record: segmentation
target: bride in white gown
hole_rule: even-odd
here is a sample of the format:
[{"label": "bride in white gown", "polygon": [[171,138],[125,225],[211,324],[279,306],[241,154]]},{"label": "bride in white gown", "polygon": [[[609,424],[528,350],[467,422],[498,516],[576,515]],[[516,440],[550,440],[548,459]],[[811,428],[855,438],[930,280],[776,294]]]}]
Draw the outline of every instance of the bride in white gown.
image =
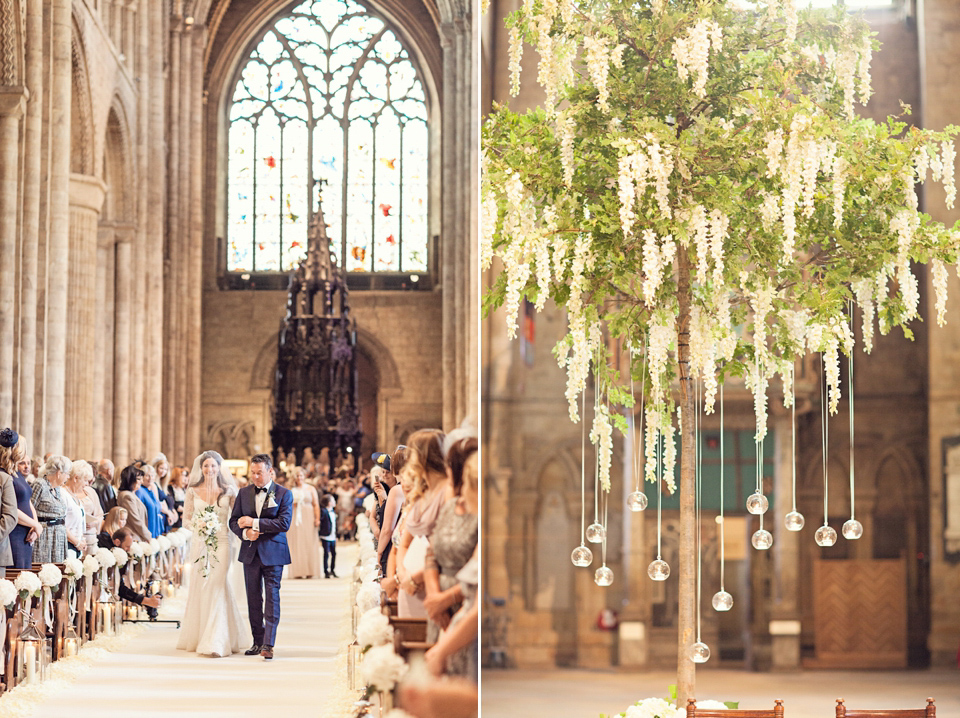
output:
[{"label": "bride in white gown", "polygon": [[228,524],[237,492],[233,478],[223,465],[222,457],[215,451],[206,451],[195,460],[185,498],[183,517],[184,526],[192,529],[194,514],[209,506],[215,506],[220,525],[216,551],[209,555],[209,570],[205,578],[202,574],[207,548],[204,542],[195,536],[191,543],[189,562],[192,566],[185,611],[181,626],[177,648],[205,655],[223,657],[243,650],[252,640],[249,628],[238,607],[236,594],[230,574],[237,571],[237,545]]}]

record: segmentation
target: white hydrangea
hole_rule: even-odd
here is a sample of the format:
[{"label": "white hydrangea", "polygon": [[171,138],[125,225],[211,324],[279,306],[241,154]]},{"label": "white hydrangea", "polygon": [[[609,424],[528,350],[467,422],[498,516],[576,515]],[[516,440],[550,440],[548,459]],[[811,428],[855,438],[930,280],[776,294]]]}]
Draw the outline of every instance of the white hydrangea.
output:
[{"label": "white hydrangea", "polygon": [[368,582],[361,585],[357,592],[356,603],[362,614],[380,606],[381,590],[379,584],[372,582]]},{"label": "white hydrangea", "polygon": [[21,571],[14,582],[16,590],[20,593],[24,593],[30,596],[38,596],[43,586],[41,581],[37,574],[30,571]]},{"label": "white hydrangea", "polygon": [[10,608],[17,599],[18,593],[14,583],[6,579],[0,578],[0,609],[5,607]]},{"label": "white hydrangea", "polygon": [[150,555],[154,555],[160,552],[161,548],[159,541],[155,538],[151,538],[149,541],[150,552],[149,550]]},{"label": "white hydrangea", "polygon": [[127,552],[122,549],[123,548],[115,547],[111,550],[116,561],[116,565],[119,567],[123,567],[127,563],[129,559]]},{"label": "white hydrangea", "polygon": [[103,547],[97,550],[94,555],[102,568],[109,568],[116,565],[116,559],[111,550],[107,548]]},{"label": "white hydrangea", "polygon": [[362,614],[357,624],[356,638],[361,649],[371,646],[377,646],[392,643],[394,631],[387,616],[383,615],[379,608],[374,608]]},{"label": "white hydrangea", "polygon": [[53,563],[46,563],[41,566],[38,576],[43,586],[50,587],[59,586],[63,578],[63,574],[59,568]]},{"label": "white hydrangea", "polygon": [[100,564],[96,556],[91,554],[84,558],[83,563],[83,572],[84,576],[92,576],[100,570]]},{"label": "white hydrangea", "polygon": [[643,700],[632,706],[628,707],[625,714],[625,718],[683,718],[686,714],[685,710],[676,707],[672,704],[661,698],[649,698]]},{"label": "white hydrangea", "polygon": [[69,577],[76,579],[82,577],[84,570],[83,563],[77,558],[69,555],[64,561],[64,568],[63,573]]},{"label": "white hydrangea", "polygon": [[395,653],[392,645],[380,645],[372,648],[366,653],[360,666],[361,675],[366,685],[371,687],[378,691],[383,692],[391,691],[405,674],[408,668],[403,659]]},{"label": "white hydrangea", "polygon": [[160,551],[164,552],[168,550],[173,547],[172,540],[165,535],[161,535],[156,539],[160,547]]}]

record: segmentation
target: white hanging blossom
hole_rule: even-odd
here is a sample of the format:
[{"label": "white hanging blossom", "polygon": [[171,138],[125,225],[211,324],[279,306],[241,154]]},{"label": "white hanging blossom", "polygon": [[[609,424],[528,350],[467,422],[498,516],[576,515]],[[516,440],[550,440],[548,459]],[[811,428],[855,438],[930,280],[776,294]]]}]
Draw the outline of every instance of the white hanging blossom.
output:
[{"label": "white hanging blossom", "polygon": [[722,52],[722,28],[712,20],[702,19],[690,28],[685,36],[677,39],[672,49],[672,55],[677,64],[678,75],[681,81],[685,81],[688,77],[693,76],[693,91],[698,97],[703,98],[707,95],[705,88],[708,77],[708,69],[709,53],[711,49],[716,53]]},{"label": "white hanging blossom", "polygon": [[872,95],[872,88],[870,70],[873,48],[871,39],[869,34],[864,34],[859,55],[859,61],[857,70],[858,88],[861,104],[866,105]]},{"label": "white hanging blossom", "polygon": [[[784,40],[786,44],[791,44],[796,40],[796,36],[798,24],[798,19],[794,0],[783,0],[783,12],[785,23],[785,38]],[[775,7],[775,3],[771,3],[771,7]]]},{"label": "white hanging blossom", "polygon": [[946,208],[953,209],[957,193],[956,189],[954,173],[955,169],[956,151],[952,140],[946,140],[941,143],[942,160],[941,158],[942,170],[942,180],[946,193]]},{"label": "white hanging blossom", "polygon": [[839,85],[843,92],[843,109],[849,119],[855,119],[854,101],[855,97],[859,54],[853,49],[843,50],[838,54],[834,67]]},{"label": "white hanging blossom", "polygon": [[872,351],[873,346],[874,328],[875,306],[873,298],[874,290],[874,282],[870,279],[862,279],[852,284],[852,288],[856,296],[857,302],[861,310],[862,318],[861,328],[863,347],[863,351],[868,354]]},{"label": "white hanging blossom", "polygon": [[510,84],[510,92],[511,96],[517,96],[520,88],[521,60],[523,51],[523,41],[521,29],[516,26],[510,29],[509,38],[509,62]]},{"label": "white hanging blossom", "polygon": [[780,201],[777,195],[761,190],[761,196],[763,200],[760,206],[760,213],[762,225],[765,231],[771,231],[774,225],[781,215]]},{"label": "white hanging blossom", "polygon": [[651,403],[647,405],[645,412],[644,463],[644,475],[645,481],[656,484],[657,454],[657,442],[659,434],[659,427],[662,416],[660,409]]},{"label": "white hanging blossom", "polygon": [[673,260],[676,255],[676,244],[671,235],[664,237],[661,242],[653,230],[647,229],[643,231],[642,269],[644,275],[642,286],[644,300],[648,306],[654,306],[657,291],[661,285],[666,268],[672,265]]},{"label": "white hanging blossom", "polygon": [[845,188],[849,166],[848,162],[841,156],[837,156],[834,161],[833,166],[832,188],[834,223],[834,227],[838,228],[841,226],[843,218]]},{"label": "white hanging blossom", "polygon": [[587,68],[591,79],[598,92],[597,105],[603,112],[609,112],[609,93],[607,85],[610,57],[610,52],[607,44],[603,37],[586,36],[583,41],[584,51]]},{"label": "white hanging blossom", "polygon": [[776,177],[780,173],[783,162],[784,136],[782,128],[778,128],[772,131],[768,131],[765,136],[765,141],[763,152],[767,162],[767,167],[766,176],[771,179]]},{"label": "white hanging blossom", "polygon": [[[675,429],[668,416],[668,420],[664,428],[663,435],[664,439],[663,466],[663,477],[667,485],[669,493],[672,494],[676,492],[675,470],[677,455],[675,436]],[[681,407],[677,406],[678,422],[679,424]]]},{"label": "white hanging blossom", "polygon": [[722,283],[723,279],[724,259],[724,241],[728,235],[730,221],[727,215],[719,209],[713,209],[710,214],[710,253],[713,264],[713,280],[718,283]]},{"label": "white hanging blossom", "polygon": [[576,131],[576,125],[575,120],[571,117],[567,116],[560,119],[558,123],[558,130],[560,137],[560,157],[564,184],[569,188],[572,184],[575,169],[574,160],[574,143]]},{"label": "white hanging blossom", "polygon": [[705,413],[709,414],[713,412],[718,385],[716,374],[716,356],[717,344],[713,339],[712,332],[713,318],[700,307],[695,305],[691,311],[689,335],[690,363],[691,373],[695,376],[699,375],[704,384],[704,407]]},{"label": "white hanging blossom", "polygon": [[548,116],[553,116],[557,102],[558,87],[556,83],[555,60],[553,38],[550,33],[553,23],[553,19],[544,12],[536,18],[537,42],[537,53],[539,57],[538,70],[538,82],[544,89],[545,96],[543,106]]},{"label": "white hanging blossom", "polygon": [[665,384],[665,375],[669,358],[669,353],[675,342],[675,329],[672,316],[660,311],[651,318],[649,326],[648,362],[652,386],[651,399],[656,403],[663,399]]},{"label": "white hanging blossom", "polygon": [[586,273],[592,269],[594,260],[589,234],[580,234],[576,241],[571,270],[572,276],[570,282],[571,292],[567,304],[569,335],[572,344],[569,353],[558,357],[561,367],[566,366],[567,374],[566,395],[570,419],[575,423],[579,421],[577,398],[586,385],[592,351],[591,337],[599,334],[590,327],[583,312],[582,295],[586,285]]},{"label": "white hanging blossom", "polygon": [[612,426],[610,421],[609,410],[606,405],[600,404],[595,408],[593,425],[590,435],[591,442],[597,446],[598,458],[598,477],[602,490],[607,492],[611,491],[610,471],[612,456]]},{"label": "white hanging blossom", "polygon": [[947,279],[947,271],[945,263],[937,258],[932,261],[932,274],[936,300],[935,301],[938,326],[944,326],[946,322],[945,317],[948,290]]}]

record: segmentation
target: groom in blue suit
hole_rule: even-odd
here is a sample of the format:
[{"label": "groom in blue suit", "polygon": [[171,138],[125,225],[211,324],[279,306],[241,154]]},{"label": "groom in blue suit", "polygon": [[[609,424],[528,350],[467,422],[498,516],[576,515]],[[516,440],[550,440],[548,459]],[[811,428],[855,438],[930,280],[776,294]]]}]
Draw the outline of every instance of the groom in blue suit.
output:
[{"label": "groom in blue suit", "polygon": [[250,472],[251,484],[239,490],[229,524],[232,531],[242,539],[239,558],[243,565],[248,607],[248,615],[253,636],[253,645],[245,655],[259,654],[268,660],[272,659],[280,613],[279,594],[283,566],[291,563],[286,534],[291,524],[293,508],[292,492],[273,482],[274,472],[271,457],[266,454],[257,454],[251,458]]}]

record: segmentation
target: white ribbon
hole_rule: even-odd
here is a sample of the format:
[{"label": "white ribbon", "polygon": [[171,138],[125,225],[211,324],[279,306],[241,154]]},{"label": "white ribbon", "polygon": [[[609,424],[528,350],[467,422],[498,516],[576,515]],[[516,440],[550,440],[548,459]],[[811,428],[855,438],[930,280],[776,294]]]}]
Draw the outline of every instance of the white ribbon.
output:
[{"label": "white ribbon", "polygon": [[42,590],[42,605],[45,627],[47,631],[52,631],[54,618],[53,611],[53,605],[51,587],[44,586]]},{"label": "white ribbon", "polygon": [[72,623],[77,611],[77,605],[76,582],[72,578],[68,583],[68,600],[70,611],[70,621]]}]

